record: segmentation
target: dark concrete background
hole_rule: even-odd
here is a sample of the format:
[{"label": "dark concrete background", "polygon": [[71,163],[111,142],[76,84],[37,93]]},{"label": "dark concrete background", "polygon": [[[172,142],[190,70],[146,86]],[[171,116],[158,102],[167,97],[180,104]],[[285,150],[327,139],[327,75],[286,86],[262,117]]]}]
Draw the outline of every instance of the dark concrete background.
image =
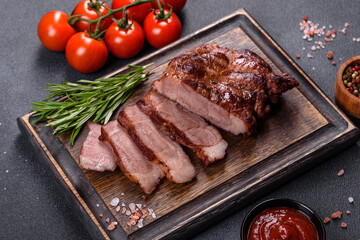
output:
[{"label": "dark concrete background", "polygon": [[[0,97],[1,110],[0,117],[0,194],[0,239],[89,239],[90,237],[78,219],[71,211],[70,204],[64,198],[52,176],[42,166],[28,144],[21,136],[16,123],[16,118],[30,111],[30,101],[41,101],[47,95],[43,90],[46,82],[59,83],[63,80],[75,81],[81,78],[94,79],[119,68],[133,60],[125,61],[110,57],[105,66],[98,72],[87,75],[76,72],[67,64],[64,53],[54,53],[44,48],[39,41],[36,33],[39,20],[47,11],[60,10],[70,13],[76,2],[68,0],[58,1],[13,0],[2,3],[0,9],[1,29],[0,48],[0,72],[1,76],[0,85],[1,92]],[[183,37],[241,8],[245,8],[254,18],[292,58],[299,52],[303,57],[296,61],[300,66],[320,87],[334,102],[334,87],[336,73],[341,62],[360,53],[360,42],[353,42],[352,37],[360,37],[359,1],[318,1],[278,0],[268,1],[264,0],[252,1],[228,0],[188,0],[187,5],[180,15],[183,25]],[[333,221],[326,226],[328,239],[360,239],[360,216],[359,212],[360,192],[360,144],[358,143],[326,161],[308,172],[259,199],[254,199],[254,203],[224,219],[204,232],[197,234],[194,239],[240,239],[240,226],[246,213],[259,201],[273,197],[290,198],[303,202],[315,210],[322,218],[337,210],[343,211],[350,210],[352,215],[342,217],[348,225],[347,229],[340,229],[340,221]],[[313,44],[303,40],[298,25],[305,13],[313,22],[328,26],[333,25],[336,30],[344,26],[345,21],[351,23],[346,36],[340,35],[323,50],[313,53],[315,59],[309,59],[305,57]],[[326,56],[327,50],[332,50],[337,66],[332,66]],[[145,55],[154,50],[148,47],[138,57]],[[347,199],[350,195],[355,198],[355,203],[350,205]],[[338,178],[337,173],[341,169],[345,169],[345,175]],[[354,121],[359,127],[360,122]]]}]

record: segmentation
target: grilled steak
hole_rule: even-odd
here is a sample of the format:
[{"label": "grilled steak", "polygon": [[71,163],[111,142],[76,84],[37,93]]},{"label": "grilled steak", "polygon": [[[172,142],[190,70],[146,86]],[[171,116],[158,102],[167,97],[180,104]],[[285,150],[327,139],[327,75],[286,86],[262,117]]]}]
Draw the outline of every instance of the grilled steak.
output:
[{"label": "grilled steak", "polygon": [[88,122],[89,133],[82,146],[80,151],[79,162],[80,166],[85,169],[89,170],[102,171],[108,170],[110,171],[114,171],[117,165],[117,162],[114,156],[111,148],[99,140],[99,136],[101,135],[101,125],[92,122]]},{"label": "grilled steak", "polygon": [[159,166],[150,161],[143,155],[127,133],[125,129],[115,120],[108,123],[102,127],[101,132],[102,132],[101,139],[107,142],[112,148],[118,161],[118,165],[125,175],[132,181],[139,184],[140,186],[146,194],[150,194],[156,187],[164,176],[164,172],[161,170]]},{"label": "grilled steak", "polygon": [[173,141],[163,133],[157,129],[148,116],[141,111],[136,105],[125,108],[119,115],[118,120],[123,127],[127,128],[129,134],[133,139],[143,153],[145,155],[160,165],[165,172],[168,179],[177,183],[182,183],[190,181],[197,175],[194,167],[180,145]]},{"label": "grilled steak", "polygon": [[226,149],[228,145],[225,140],[223,140],[217,129],[212,126],[209,126],[202,118],[191,112],[185,109],[178,104],[161,95],[155,91],[152,90],[141,99],[137,103],[138,107],[149,116],[154,123],[166,134],[177,142],[192,149],[202,161],[205,166],[207,166],[224,157]]},{"label": "grilled steak", "polygon": [[264,60],[254,53],[248,50],[238,50],[222,48],[214,44],[206,44],[184,53],[172,60],[163,74],[161,78],[153,83],[153,88],[160,93],[184,106],[191,111],[198,114],[217,126],[236,135],[241,133],[247,136],[251,135],[255,131],[257,118],[266,116],[270,110],[270,103],[276,103],[281,94],[299,84],[295,79],[287,75],[278,75],[273,72],[271,68]]}]

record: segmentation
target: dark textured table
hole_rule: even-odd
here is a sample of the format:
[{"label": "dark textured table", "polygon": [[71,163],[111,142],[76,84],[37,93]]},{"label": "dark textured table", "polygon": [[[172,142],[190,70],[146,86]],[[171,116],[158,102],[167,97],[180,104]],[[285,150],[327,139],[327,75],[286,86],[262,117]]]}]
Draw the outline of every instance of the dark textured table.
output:
[{"label": "dark textured table", "polygon": [[[2,3],[0,10],[1,22],[0,81],[1,91],[0,102],[1,106],[0,129],[1,133],[0,158],[0,239],[90,239],[89,234],[71,210],[70,204],[66,201],[55,180],[39,162],[30,145],[22,138],[16,123],[16,118],[28,112],[31,107],[29,102],[42,100],[47,94],[43,91],[46,82],[59,83],[63,80],[75,81],[81,78],[94,79],[119,68],[133,60],[121,60],[110,57],[104,67],[96,73],[87,75],[76,72],[67,64],[64,53],[54,53],[44,48],[39,41],[37,35],[37,24],[44,14],[52,10],[61,10],[70,13],[76,1],[55,1],[15,0]],[[301,59],[295,61],[320,87],[334,102],[334,86],[336,73],[341,63],[350,57],[360,54],[360,42],[354,42],[353,38],[360,38],[360,21],[357,4],[353,1],[299,1],[295,0],[287,1],[276,0],[272,1],[206,0],[188,0],[186,7],[179,15],[183,25],[183,37],[233,12],[239,8],[245,8],[250,14],[293,59],[297,53],[301,54]],[[240,226],[246,213],[258,202],[274,197],[295,199],[304,203],[311,207],[323,218],[338,210],[344,212],[350,209],[351,215],[344,214],[343,219],[333,221],[325,226],[328,239],[360,239],[360,144],[358,143],[328,159],[320,165],[258,199],[254,199],[254,203],[222,220],[217,224],[193,237],[197,239],[240,239]],[[315,23],[327,26],[332,25],[335,30],[341,29],[346,21],[351,23],[346,35],[338,34],[334,41],[327,44],[326,48],[313,52],[309,49],[315,44],[302,39],[302,34],[299,30],[299,23],[305,14]],[[328,50],[333,51],[337,65],[333,66],[326,56]],[[148,46],[138,57],[145,55],[154,50]],[[345,169],[345,174],[339,178],[337,174],[340,169]],[[348,224],[347,229],[342,229],[339,224],[343,221]],[[305,56],[309,52],[315,57],[311,60]],[[348,202],[349,196],[354,198],[353,205]],[[352,119],[359,127],[360,121]]]}]

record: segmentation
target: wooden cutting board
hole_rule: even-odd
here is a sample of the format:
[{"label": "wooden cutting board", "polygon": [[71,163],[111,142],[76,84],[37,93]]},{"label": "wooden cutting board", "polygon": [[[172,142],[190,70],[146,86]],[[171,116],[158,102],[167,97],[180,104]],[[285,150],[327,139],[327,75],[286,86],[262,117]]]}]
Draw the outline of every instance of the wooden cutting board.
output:
[{"label": "wooden cutting board", "polygon": [[[61,189],[73,204],[79,216],[94,238],[117,239],[174,239],[192,235],[226,215],[252,201],[257,196],[266,192],[311,167],[354,142],[359,136],[359,131],[349,120],[321,91],[307,76],[245,11],[241,9],[235,13],[226,17],[203,29],[139,60],[132,64],[143,65],[154,63],[148,70],[154,73],[146,83],[136,91],[123,107],[133,104],[148,91],[152,82],[160,77],[170,60],[181,53],[202,44],[210,42],[218,44],[222,47],[241,49],[247,48],[255,52],[268,62],[276,73],[287,72],[300,82],[300,86],[284,94],[279,102],[273,109],[269,117],[259,122],[258,132],[255,136],[248,138],[221,132],[224,138],[229,144],[226,157],[213,166],[204,167],[193,153],[185,149],[195,166],[198,173],[196,180],[185,184],[176,184],[164,179],[155,192],[143,199],[140,187],[128,180],[118,168],[115,172],[99,172],[82,170],[78,165],[78,157],[81,146],[88,132],[87,127],[83,130],[74,146],[69,145],[69,134],[64,134],[57,138],[52,134],[52,130],[42,123],[32,125],[33,119],[30,113],[18,119],[19,127],[32,144],[39,156],[54,174],[61,184]],[[117,196],[122,204],[139,203],[155,210],[156,218],[149,216],[144,220],[144,227],[128,226],[129,217],[117,211],[109,202]],[[108,232],[106,218],[119,223],[115,230]],[[126,71],[125,67],[105,77]]]}]

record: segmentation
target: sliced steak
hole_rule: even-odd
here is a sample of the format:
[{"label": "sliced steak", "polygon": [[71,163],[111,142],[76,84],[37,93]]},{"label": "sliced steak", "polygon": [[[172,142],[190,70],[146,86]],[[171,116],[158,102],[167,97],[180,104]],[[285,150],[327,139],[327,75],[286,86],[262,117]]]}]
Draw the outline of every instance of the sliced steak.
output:
[{"label": "sliced steak", "polygon": [[187,182],[196,177],[196,172],[194,167],[180,145],[172,140],[158,129],[146,114],[141,111],[136,105],[125,108],[122,112],[120,112],[118,120],[128,131],[129,135],[133,138],[134,141],[146,156],[153,160],[160,165],[165,172],[168,179],[177,183],[182,183]]},{"label": "sliced steak", "polygon": [[132,181],[139,184],[140,186],[146,194],[150,194],[156,187],[160,182],[160,181],[165,175],[159,166],[150,161],[143,155],[135,144],[130,137],[124,128],[115,120],[108,123],[102,127],[101,132],[102,132],[101,139],[107,142],[112,148],[118,161],[118,165],[125,175]]},{"label": "sliced steak", "polygon": [[149,91],[142,99],[137,102],[138,107],[149,116],[154,123],[165,133],[172,139],[179,143],[192,149],[202,161],[205,166],[213,163],[220,159],[224,158],[228,144],[226,142],[215,127],[209,125],[199,116],[185,109],[177,103],[172,101],[153,90]]},{"label": "sliced steak", "polygon": [[273,72],[271,68],[264,60],[254,53],[248,50],[238,50],[222,48],[214,44],[206,44],[186,52],[175,58],[171,61],[160,79],[153,83],[153,88],[160,93],[184,106],[191,111],[198,114],[217,126],[236,135],[241,133],[247,136],[251,135],[255,130],[258,117],[264,117],[270,112],[270,103],[276,103],[281,94],[299,84],[295,79],[287,75],[278,75]]},{"label": "sliced steak", "polygon": [[79,162],[80,166],[85,169],[89,170],[102,171],[108,170],[110,171],[114,171],[117,165],[117,162],[111,148],[104,143],[98,140],[101,133],[101,125],[96,123],[88,122],[89,133],[82,146],[80,151]]}]

